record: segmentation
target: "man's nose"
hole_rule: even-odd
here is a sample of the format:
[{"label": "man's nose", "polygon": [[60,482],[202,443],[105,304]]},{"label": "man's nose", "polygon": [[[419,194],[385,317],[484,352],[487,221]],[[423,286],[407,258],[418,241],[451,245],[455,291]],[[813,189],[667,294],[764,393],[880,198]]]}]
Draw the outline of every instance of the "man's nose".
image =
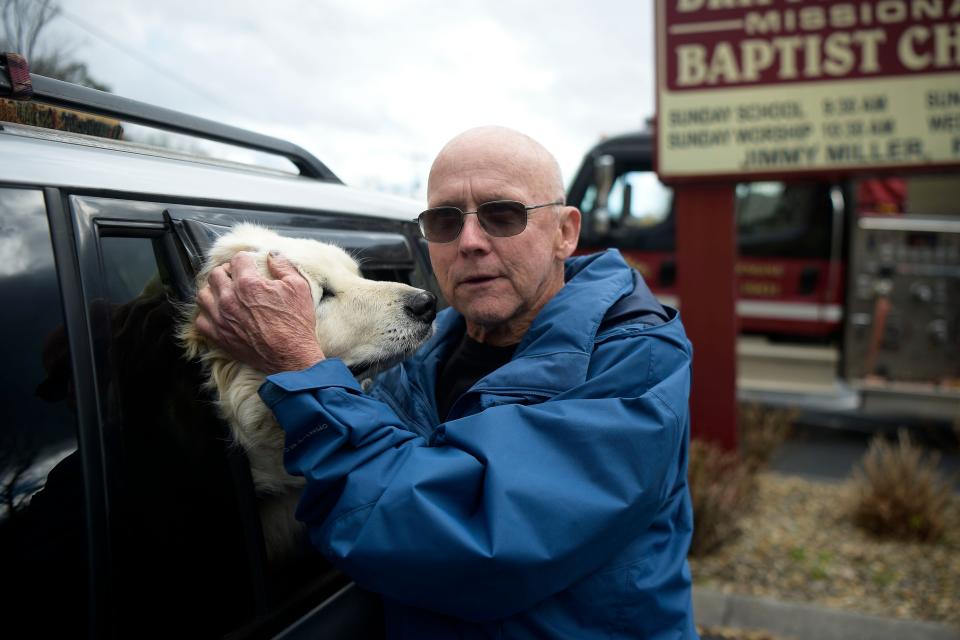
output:
[{"label": "man's nose", "polygon": [[473,214],[464,216],[463,226],[458,241],[459,250],[467,252],[487,250],[489,247],[490,236],[483,229],[479,222],[477,215]]}]

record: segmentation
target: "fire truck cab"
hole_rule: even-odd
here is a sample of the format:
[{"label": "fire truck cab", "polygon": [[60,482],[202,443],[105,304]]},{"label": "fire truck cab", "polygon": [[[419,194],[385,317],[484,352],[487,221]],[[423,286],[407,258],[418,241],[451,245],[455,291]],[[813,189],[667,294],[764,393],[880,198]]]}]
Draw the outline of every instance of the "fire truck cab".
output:
[{"label": "fire truck cab", "polygon": [[[738,313],[742,332],[797,339],[837,340],[842,331],[842,304],[844,289],[844,259],[845,209],[848,197],[842,184],[826,182],[756,182],[736,185],[739,260],[737,264]],[[676,303],[675,221],[672,190],[659,181],[653,167],[653,136],[647,131],[613,137],[599,143],[587,155],[569,189],[568,203],[581,209],[584,218],[580,250],[590,251],[605,247],[617,247],[642,274],[653,291],[667,303]]]}]

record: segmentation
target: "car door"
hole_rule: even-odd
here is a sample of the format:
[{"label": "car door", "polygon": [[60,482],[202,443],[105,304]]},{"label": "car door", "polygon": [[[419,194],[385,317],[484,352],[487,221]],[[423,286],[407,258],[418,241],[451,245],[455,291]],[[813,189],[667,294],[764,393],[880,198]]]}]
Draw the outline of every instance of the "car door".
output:
[{"label": "car door", "polygon": [[102,625],[112,637],[149,634],[163,636],[183,634],[200,637],[263,637],[267,636],[349,638],[383,635],[379,600],[361,591],[308,546],[281,564],[267,561],[252,480],[243,451],[231,444],[226,427],[218,417],[198,363],[184,360],[174,332],[179,313],[176,303],[192,296],[192,279],[214,239],[239,221],[260,223],[284,234],[335,242],[361,259],[366,277],[397,280],[434,289],[412,224],[333,212],[300,212],[241,209],[77,195],[64,199],[74,228],[84,305],[88,319],[97,402],[109,544],[101,596],[105,601]]}]

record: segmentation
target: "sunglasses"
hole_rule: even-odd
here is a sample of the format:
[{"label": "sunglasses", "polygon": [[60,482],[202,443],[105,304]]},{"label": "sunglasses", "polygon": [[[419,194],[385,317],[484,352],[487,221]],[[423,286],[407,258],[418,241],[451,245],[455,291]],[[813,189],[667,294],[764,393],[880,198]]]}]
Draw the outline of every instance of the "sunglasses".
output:
[{"label": "sunglasses", "polygon": [[531,206],[526,206],[520,202],[508,200],[500,200],[483,203],[473,212],[465,212],[455,206],[443,206],[427,209],[420,214],[417,219],[422,235],[427,241],[435,243],[448,243],[457,239],[463,228],[465,216],[475,214],[482,229],[491,237],[509,237],[522,233],[527,225],[528,212],[536,209],[563,204],[562,200]]}]

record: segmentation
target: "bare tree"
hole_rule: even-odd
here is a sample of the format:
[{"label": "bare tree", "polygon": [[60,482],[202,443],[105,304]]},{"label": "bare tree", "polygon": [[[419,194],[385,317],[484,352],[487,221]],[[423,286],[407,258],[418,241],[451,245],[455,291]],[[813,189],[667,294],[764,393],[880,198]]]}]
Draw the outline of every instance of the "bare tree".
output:
[{"label": "bare tree", "polygon": [[56,0],[0,0],[0,23],[2,27],[0,34],[0,51],[13,51],[25,56],[33,73],[80,84],[105,91],[109,88],[90,77],[86,63],[72,60],[72,55],[61,45],[57,47],[49,46],[43,38],[48,27],[61,13],[61,9]]},{"label": "bare tree", "polygon": [[3,31],[1,43],[9,50],[17,52],[31,60],[36,55],[41,33],[59,14],[61,9],[50,0],[0,0],[0,5],[2,12]]}]

